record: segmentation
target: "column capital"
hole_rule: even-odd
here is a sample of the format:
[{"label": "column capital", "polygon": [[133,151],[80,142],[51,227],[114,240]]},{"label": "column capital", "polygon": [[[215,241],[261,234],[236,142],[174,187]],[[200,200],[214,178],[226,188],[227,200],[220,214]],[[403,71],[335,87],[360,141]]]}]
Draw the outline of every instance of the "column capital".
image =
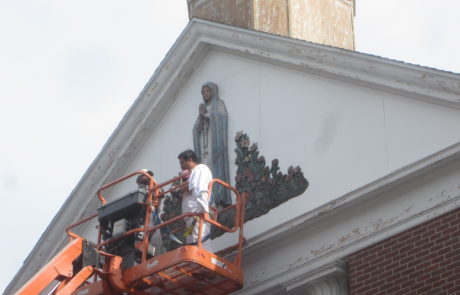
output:
[{"label": "column capital", "polygon": [[340,260],[337,260],[314,270],[302,276],[284,283],[283,285],[287,291],[295,289],[303,289],[306,295],[321,295],[325,294],[330,295],[344,295],[348,294],[348,271],[346,263]]},{"label": "column capital", "polygon": [[332,277],[327,277],[319,279],[307,285],[303,288],[305,290],[305,294],[308,295],[348,295],[348,289],[347,278],[343,277],[338,277],[330,276]]}]

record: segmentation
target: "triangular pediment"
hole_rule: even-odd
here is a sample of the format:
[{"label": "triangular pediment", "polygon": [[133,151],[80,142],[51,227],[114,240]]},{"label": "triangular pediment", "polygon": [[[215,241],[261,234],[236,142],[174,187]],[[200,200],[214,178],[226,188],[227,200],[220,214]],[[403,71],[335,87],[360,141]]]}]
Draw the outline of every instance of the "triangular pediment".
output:
[{"label": "triangular pediment", "polygon": [[187,26],[85,174],[54,219],[26,261],[20,272],[32,272],[49,257],[34,255],[46,249],[50,257],[66,242],[64,232],[68,225],[93,213],[98,204],[95,194],[100,186],[129,172],[143,168],[152,168],[160,181],[176,175],[179,168],[176,159],[179,152],[193,146],[191,130],[198,113],[201,85],[210,80],[218,85],[221,99],[225,101],[229,115],[229,153],[231,177],[236,173],[233,137],[238,130],[248,134],[268,161],[279,158],[281,171],[286,172],[290,165],[299,166],[311,185],[303,194],[274,209],[268,214],[248,223],[246,236],[260,239],[261,234],[281,223],[285,223],[348,193],[420,161],[460,142],[460,75],[417,66],[360,53],[194,19]]}]

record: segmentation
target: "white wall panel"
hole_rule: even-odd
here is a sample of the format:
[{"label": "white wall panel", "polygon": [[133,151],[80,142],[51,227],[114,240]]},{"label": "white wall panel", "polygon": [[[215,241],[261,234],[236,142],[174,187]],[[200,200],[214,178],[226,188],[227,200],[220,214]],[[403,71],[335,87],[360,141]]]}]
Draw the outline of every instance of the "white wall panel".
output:
[{"label": "white wall panel", "polygon": [[193,147],[192,128],[198,113],[198,106],[202,101],[200,90],[204,82],[211,81],[218,85],[220,98],[225,101],[229,117],[229,154],[232,182],[235,175],[234,134],[242,130],[248,134],[252,142],[258,142],[260,154],[264,156],[269,166],[273,158],[279,158],[281,168],[284,174],[290,165],[299,165],[311,185],[304,194],[285,203],[264,216],[247,223],[245,235],[249,238],[324,204],[404,166],[431,154],[460,140],[460,133],[456,130],[460,123],[460,111],[352,84],[215,51],[211,51],[188,82],[180,91],[159,125],[148,139],[141,152],[131,164],[129,171],[145,168],[153,169],[158,180],[163,181],[179,172],[177,156],[182,150]]}]

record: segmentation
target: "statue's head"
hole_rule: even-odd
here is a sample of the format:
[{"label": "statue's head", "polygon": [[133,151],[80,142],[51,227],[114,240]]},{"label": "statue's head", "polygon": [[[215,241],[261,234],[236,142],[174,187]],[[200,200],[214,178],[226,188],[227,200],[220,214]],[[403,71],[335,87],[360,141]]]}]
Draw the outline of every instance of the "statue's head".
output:
[{"label": "statue's head", "polygon": [[210,104],[212,98],[211,89],[207,86],[203,86],[201,91],[203,99],[205,103],[206,104]]},{"label": "statue's head", "polygon": [[217,96],[217,86],[216,84],[211,82],[206,82],[208,83],[203,84],[201,92],[203,99],[206,105],[210,104],[212,101],[214,99],[212,98]]}]

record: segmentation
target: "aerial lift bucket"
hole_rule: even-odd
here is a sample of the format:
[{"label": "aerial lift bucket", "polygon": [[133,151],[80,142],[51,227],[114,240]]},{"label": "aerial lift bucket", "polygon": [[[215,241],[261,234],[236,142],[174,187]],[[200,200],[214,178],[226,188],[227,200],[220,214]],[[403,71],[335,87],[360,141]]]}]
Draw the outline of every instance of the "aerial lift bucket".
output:
[{"label": "aerial lift bucket", "polygon": [[[209,185],[209,193],[216,183],[230,189],[235,195],[236,203],[219,211],[211,207],[212,214],[204,213],[187,213],[158,224],[152,224],[150,220],[153,210],[159,206],[161,198],[173,191],[179,190],[188,185],[187,181],[164,192],[164,187],[186,177],[187,175],[178,176],[160,184],[156,183],[152,176],[141,170],[116,180],[100,188],[97,194],[102,203],[99,214],[99,227],[98,241],[92,248],[97,258],[94,265],[80,264],[80,268],[75,271],[75,259],[81,259],[84,246],[90,243],[70,230],[98,216],[96,214],[70,226],[66,231],[73,240],[16,294],[25,295],[39,294],[50,282],[57,279],[62,280],[52,293],[60,295],[68,294],[87,295],[107,294],[162,295],[190,295],[195,294],[218,295],[230,294],[242,288],[243,282],[242,258],[244,213],[246,195],[242,195],[233,187],[218,179],[213,179]],[[156,231],[163,231],[167,226],[190,217],[198,220],[199,231],[197,245],[184,245],[160,255],[156,256],[149,255],[149,237]],[[149,189],[144,201],[131,195],[121,201],[107,202],[101,192],[140,173],[149,178]],[[214,254],[203,247],[202,227],[205,222],[214,226],[221,231],[231,233],[238,232],[238,243]],[[138,226],[116,236],[107,236],[107,227],[114,225],[103,218],[116,216],[119,220],[126,221],[119,215],[128,212],[137,212],[137,208],[142,208],[141,219],[139,214],[135,217],[143,222]],[[235,210],[233,225],[227,226],[217,221],[217,216],[228,210]],[[128,252],[119,251],[125,241],[130,241],[133,246],[128,248]],[[136,259],[130,259],[133,250],[137,254]],[[132,236],[141,237],[133,240]]]}]

